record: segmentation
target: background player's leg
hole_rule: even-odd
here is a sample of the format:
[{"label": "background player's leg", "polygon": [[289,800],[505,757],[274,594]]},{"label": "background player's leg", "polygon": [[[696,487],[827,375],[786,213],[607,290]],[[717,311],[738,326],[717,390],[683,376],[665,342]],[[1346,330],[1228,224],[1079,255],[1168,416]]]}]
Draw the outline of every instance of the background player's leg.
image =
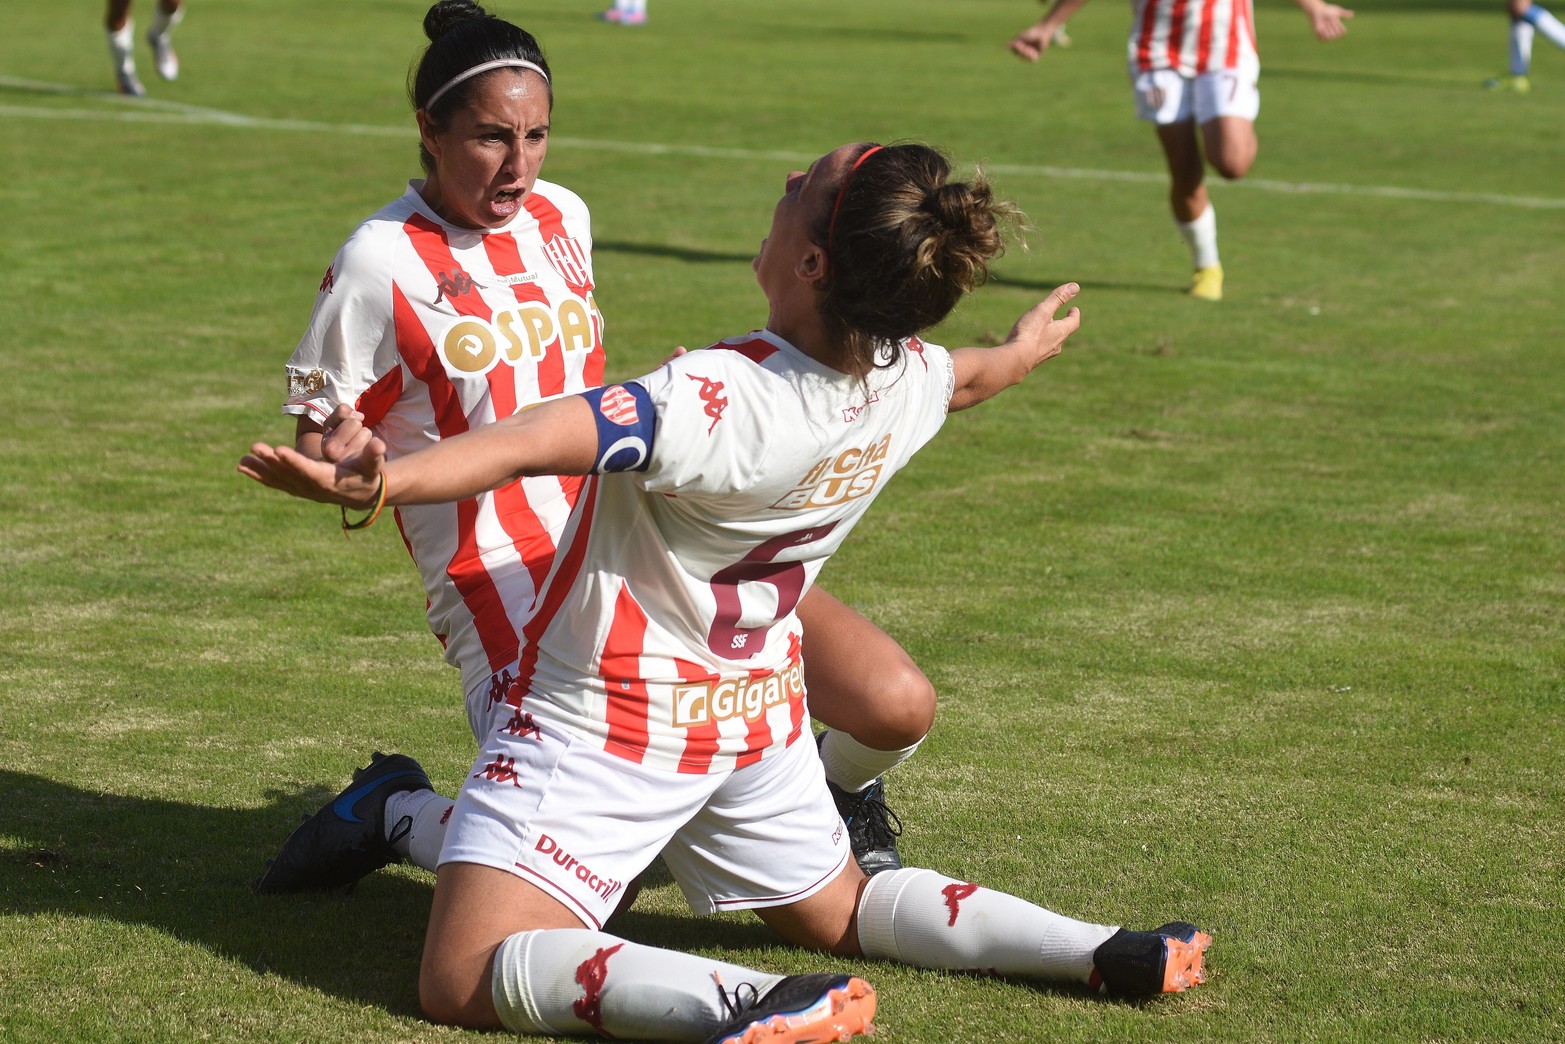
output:
[{"label": "background player's leg", "polygon": [[937,698],[933,686],[903,648],[871,622],[820,588],[813,588],[797,608],[804,629],[803,650],[806,683],[812,715],[829,727],[820,740],[821,757],[834,798],[849,829],[854,853],[866,872],[873,873],[902,865],[895,845],[901,823],[885,804],[882,776],[912,755],[933,723]]},{"label": "background player's leg", "polygon": [[182,0],[160,0],[152,23],[146,38],[154,53],[156,71],[163,79],[171,81],[178,77],[179,63],[170,38],[172,30],[183,18],[184,10]]},{"label": "background player's leg", "polygon": [[1249,172],[1258,152],[1258,141],[1253,121],[1237,116],[1217,116],[1200,125],[1202,143],[1207,161],[1222,178],[1232,180],[1242,178]]},{"label": "background player's leg", "polygon": [[1171,178],[1169,200],[1176,226],[1191,255],[1193,274],[1190,292],[1192,296],[1207,300],[1219,300],[1222,295],[1222,273],[1217,245],[1215,212],[1210,204],[1204,180],[1204,162],[1194,120],[1156,125],[1158,140],[1164,152]]},{"label": "background player's leg", "polygon": [[129,17],[132,0],[109,0],[106,13],[105,26],[111,58],[114,67],[117,87],[120,93],[133,96],[145,95],[145,90],[137,77],[133,55],[134,29]]}]

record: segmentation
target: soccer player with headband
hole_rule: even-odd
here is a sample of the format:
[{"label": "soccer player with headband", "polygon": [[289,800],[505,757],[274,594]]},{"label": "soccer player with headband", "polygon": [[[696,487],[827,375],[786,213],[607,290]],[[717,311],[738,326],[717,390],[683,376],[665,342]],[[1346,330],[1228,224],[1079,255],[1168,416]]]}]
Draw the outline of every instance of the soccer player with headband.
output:
[{"label": "soccer player with headband", "polygon": [[[604,374],[605,322],[595,296],[590,213],[576,193],[541,176],[548,149],[554,99],[549,62],[532,34],[466,0],[440,0],[423,17],[428,47],[411,71],[408,91],[416,119],[423,178],[357,227],[324,271],[307,328],[287,365],[286,413],[296,416],[295,449],[317,459],[340,460],[374,429],[393,460],[452,434],[495,422],[538,402],[599,386]],[[476,723],[518,675],[540,586],[553,568],[582,480],[541,475],[452,504],[398,506],[394,517],[426,588],[428,623],[460,677],[470,720]],[[816,716],[827,727],[817,748],[862,866],[870,873],[900,865],[880,776],[912,754],[934,720],[936,692],[905,651],[885,633],[822,589],[806,593],[796,611],[809,624],[807,679]],[[335,816],[330,802],[311,825],[288,838],[257,885],[262,892],[279,892],[341,885],[403,858],[433,872],[442,846],[451,799],[432,794],[422,768],[410,757],[380,758],[355,777],[354,790],[370,784],[377,815],[394,793],[400,804],[386,825]],[[382,516],[373,510],[342,528],[360,532]],[[357,417],[342,424],[338,407],[350,407]]]},{"label": "soccer player with headband", "polygon": [[519,675],[476,725],[481,750],[456,804],[442,854],[421,971],[420,1002],[433,1020],[530,1034],[718,1042],[845,1039],[870,1029],[877,1002],[873,987],[852,972],[785,976],[632,942],[603,930],[626,888],[660,853],[695,913],[750,908],[786,942],[842,956],[1058,981],[1129,997],[1180,991],[1202,981],[1209,936],[1185,921],[1137,932],[1062,916],[1024,899],[925,869],[897,868],[867,878],[854,859],[807,730],[813,695],[801,681],[810,625],[794,611],[824,565],[895,473],[957,412],[987,401],[1057,354],[1081,321],[1068,283],[1023,315],[998,347],[948,350],[919,338],[985,278],[1016,209],[995,197],[981,176],[956,182],[942,153],[922,144],[843,145],[789,176],[752,266],[768,305],[764,328],[675,358],[636,380],[554,400],[390,461],[381,438],[360,438],[355,454],[331,463],[260,443],[240,463],[241,472],[293,495],[359,509],[459,501],[529,476],[586,475],[561,539],[557,568],[543,584]]}]

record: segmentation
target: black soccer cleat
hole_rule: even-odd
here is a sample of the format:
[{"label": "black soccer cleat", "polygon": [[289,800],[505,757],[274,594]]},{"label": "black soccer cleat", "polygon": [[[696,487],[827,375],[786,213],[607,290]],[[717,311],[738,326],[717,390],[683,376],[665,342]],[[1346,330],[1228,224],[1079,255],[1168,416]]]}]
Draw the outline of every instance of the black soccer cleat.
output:
[{"label": "black soccer cleat", "polygon": [[[707,1044],[815,1044],[831,1041],[846,1042],[859,1033],[873,1034],[876,997],[873,988],[864,980],[852,975],[818,973],[784,977],[763,995],[757,995],[752,987],[741,985],[732,997],[719,985],[720,998],[732,1017],[709,1038]],[[742,994],[747,988],[751,995],[746,999]]]},{"label": "black soccer cleat", "polygon": [[[897,847],[897,839],[903,830],[900,820],[885,802],[883,779],[877,779],[862,791],[852,794],[828,780],[827,784],[839,814],[848,828],[851,848],[863,872],[870,876],[902,867]],[[816,739],[819,748],[826,734],[823,730]]]},{"label": "black soccer cleat", "polygon": [[848,828],[852,850],[862,870],[869,876],[902,867],[896,843],[902,829],[900,820],[885,802],[883,781],[878,779],[862,792],[852,795],[828,781],[828,785],[838,810]]},{"label": "black soccer cleat", "polygon": [[404,791],[433,790],[430,780],[416,761],[404,755],[386,755],[375,751],[369,766],[355,771],[351,784],[290,834],[253,887],[261,894],[333,889],[351,885],[376,870],[401,859],[385,836],[385,806],[391,795]]},{"label": "black soccer cleat", "polygon": [[1093,956],[1094,970],[1088,985],[1101,993],[1129,997],[1141,997],[1186,990],[1205,981],[1203,955],[1213,942],[1210,936],[1188,922],[1171,922],[1149,932],[1121,929],[1097,948]]}]

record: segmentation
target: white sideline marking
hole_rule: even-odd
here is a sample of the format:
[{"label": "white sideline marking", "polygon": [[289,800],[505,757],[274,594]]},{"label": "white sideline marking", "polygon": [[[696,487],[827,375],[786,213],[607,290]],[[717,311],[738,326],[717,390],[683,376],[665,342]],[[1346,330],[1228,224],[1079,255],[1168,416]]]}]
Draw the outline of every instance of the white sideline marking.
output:
[{"label": "white sideline marking", "polygon": [[[151,98],[127,98],[113,93],[84,91],[80,88],[0,76],[0,86],[48,94],[67,95],[111,103],[114,108],[58,108],[0,104],[0,117],[95,121],[217,125],[267,130],[413,139],[414,128],[257,117]],[[1353,195],[1439,203],[1482,204],[1539,209],[1565,209],[1565,199],[1340,183],[1291,182],[1259,178],[1223,183],[1223,189],[1236,188],[1295,194]],[[816,155],[787,151],[582,139],[556,135],[552,143],[565,148],[639,154],[808,164]],[[984,164],[985,172],[1020,177],[1163,184],[1168,180],[1165,173],[1067,168],[1043,165]]]}]

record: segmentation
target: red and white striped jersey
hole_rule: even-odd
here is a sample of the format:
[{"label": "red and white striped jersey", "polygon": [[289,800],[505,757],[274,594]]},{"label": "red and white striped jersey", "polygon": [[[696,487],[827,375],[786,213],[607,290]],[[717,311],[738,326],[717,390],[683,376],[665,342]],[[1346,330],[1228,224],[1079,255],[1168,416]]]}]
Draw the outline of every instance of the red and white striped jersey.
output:
[{"label": "red and white striped jersey", "polygon": [[1128,44],[1130,69],[1141,72],[1171,69],[1189,77],[1257,62],[1252,0],[1133,0],[1133,18]]},{"label": "red and white striped jersey", "polygon": [[[544,399],[597,386],[603,374],[603,321],[593,299],[590,216],[578,195],[540,179],[513,220],[501,229],[477,232],[448,225],[424,203],[413,181],[405,194],[364,221],[340,249],[322,281],[307,330],[287,364],[288,393],[283,412],[323,419],[339,403],[351,403],[387,444],[389,457],[401,456]],[[427,620],[469,689],[518,656],[521,627],[529,614],[583,480],[533,477],[461,503],[399,508],[397,521],[427,590]]]},{"label": "red and white striped jersey", "polygon": [[[495,685],[496,700],[566,728],[620,756],[669,771],[703,773],[747,765],[805,735],[807,716],[796,605],[885,483],[942,427],[953,386],[952,359],[943,348],[912,340],[901,361],[861,381],[816,362],[773,333],[762,331],[684,355],[636,382],[649,392],[656,426],[647,470],[595,476],[588,481],[528,632],[517,677]],[[623,395],[605,396],[603,410],[635,411]],[[504,710],[492,706],[489,721],[504,721]]]}]

